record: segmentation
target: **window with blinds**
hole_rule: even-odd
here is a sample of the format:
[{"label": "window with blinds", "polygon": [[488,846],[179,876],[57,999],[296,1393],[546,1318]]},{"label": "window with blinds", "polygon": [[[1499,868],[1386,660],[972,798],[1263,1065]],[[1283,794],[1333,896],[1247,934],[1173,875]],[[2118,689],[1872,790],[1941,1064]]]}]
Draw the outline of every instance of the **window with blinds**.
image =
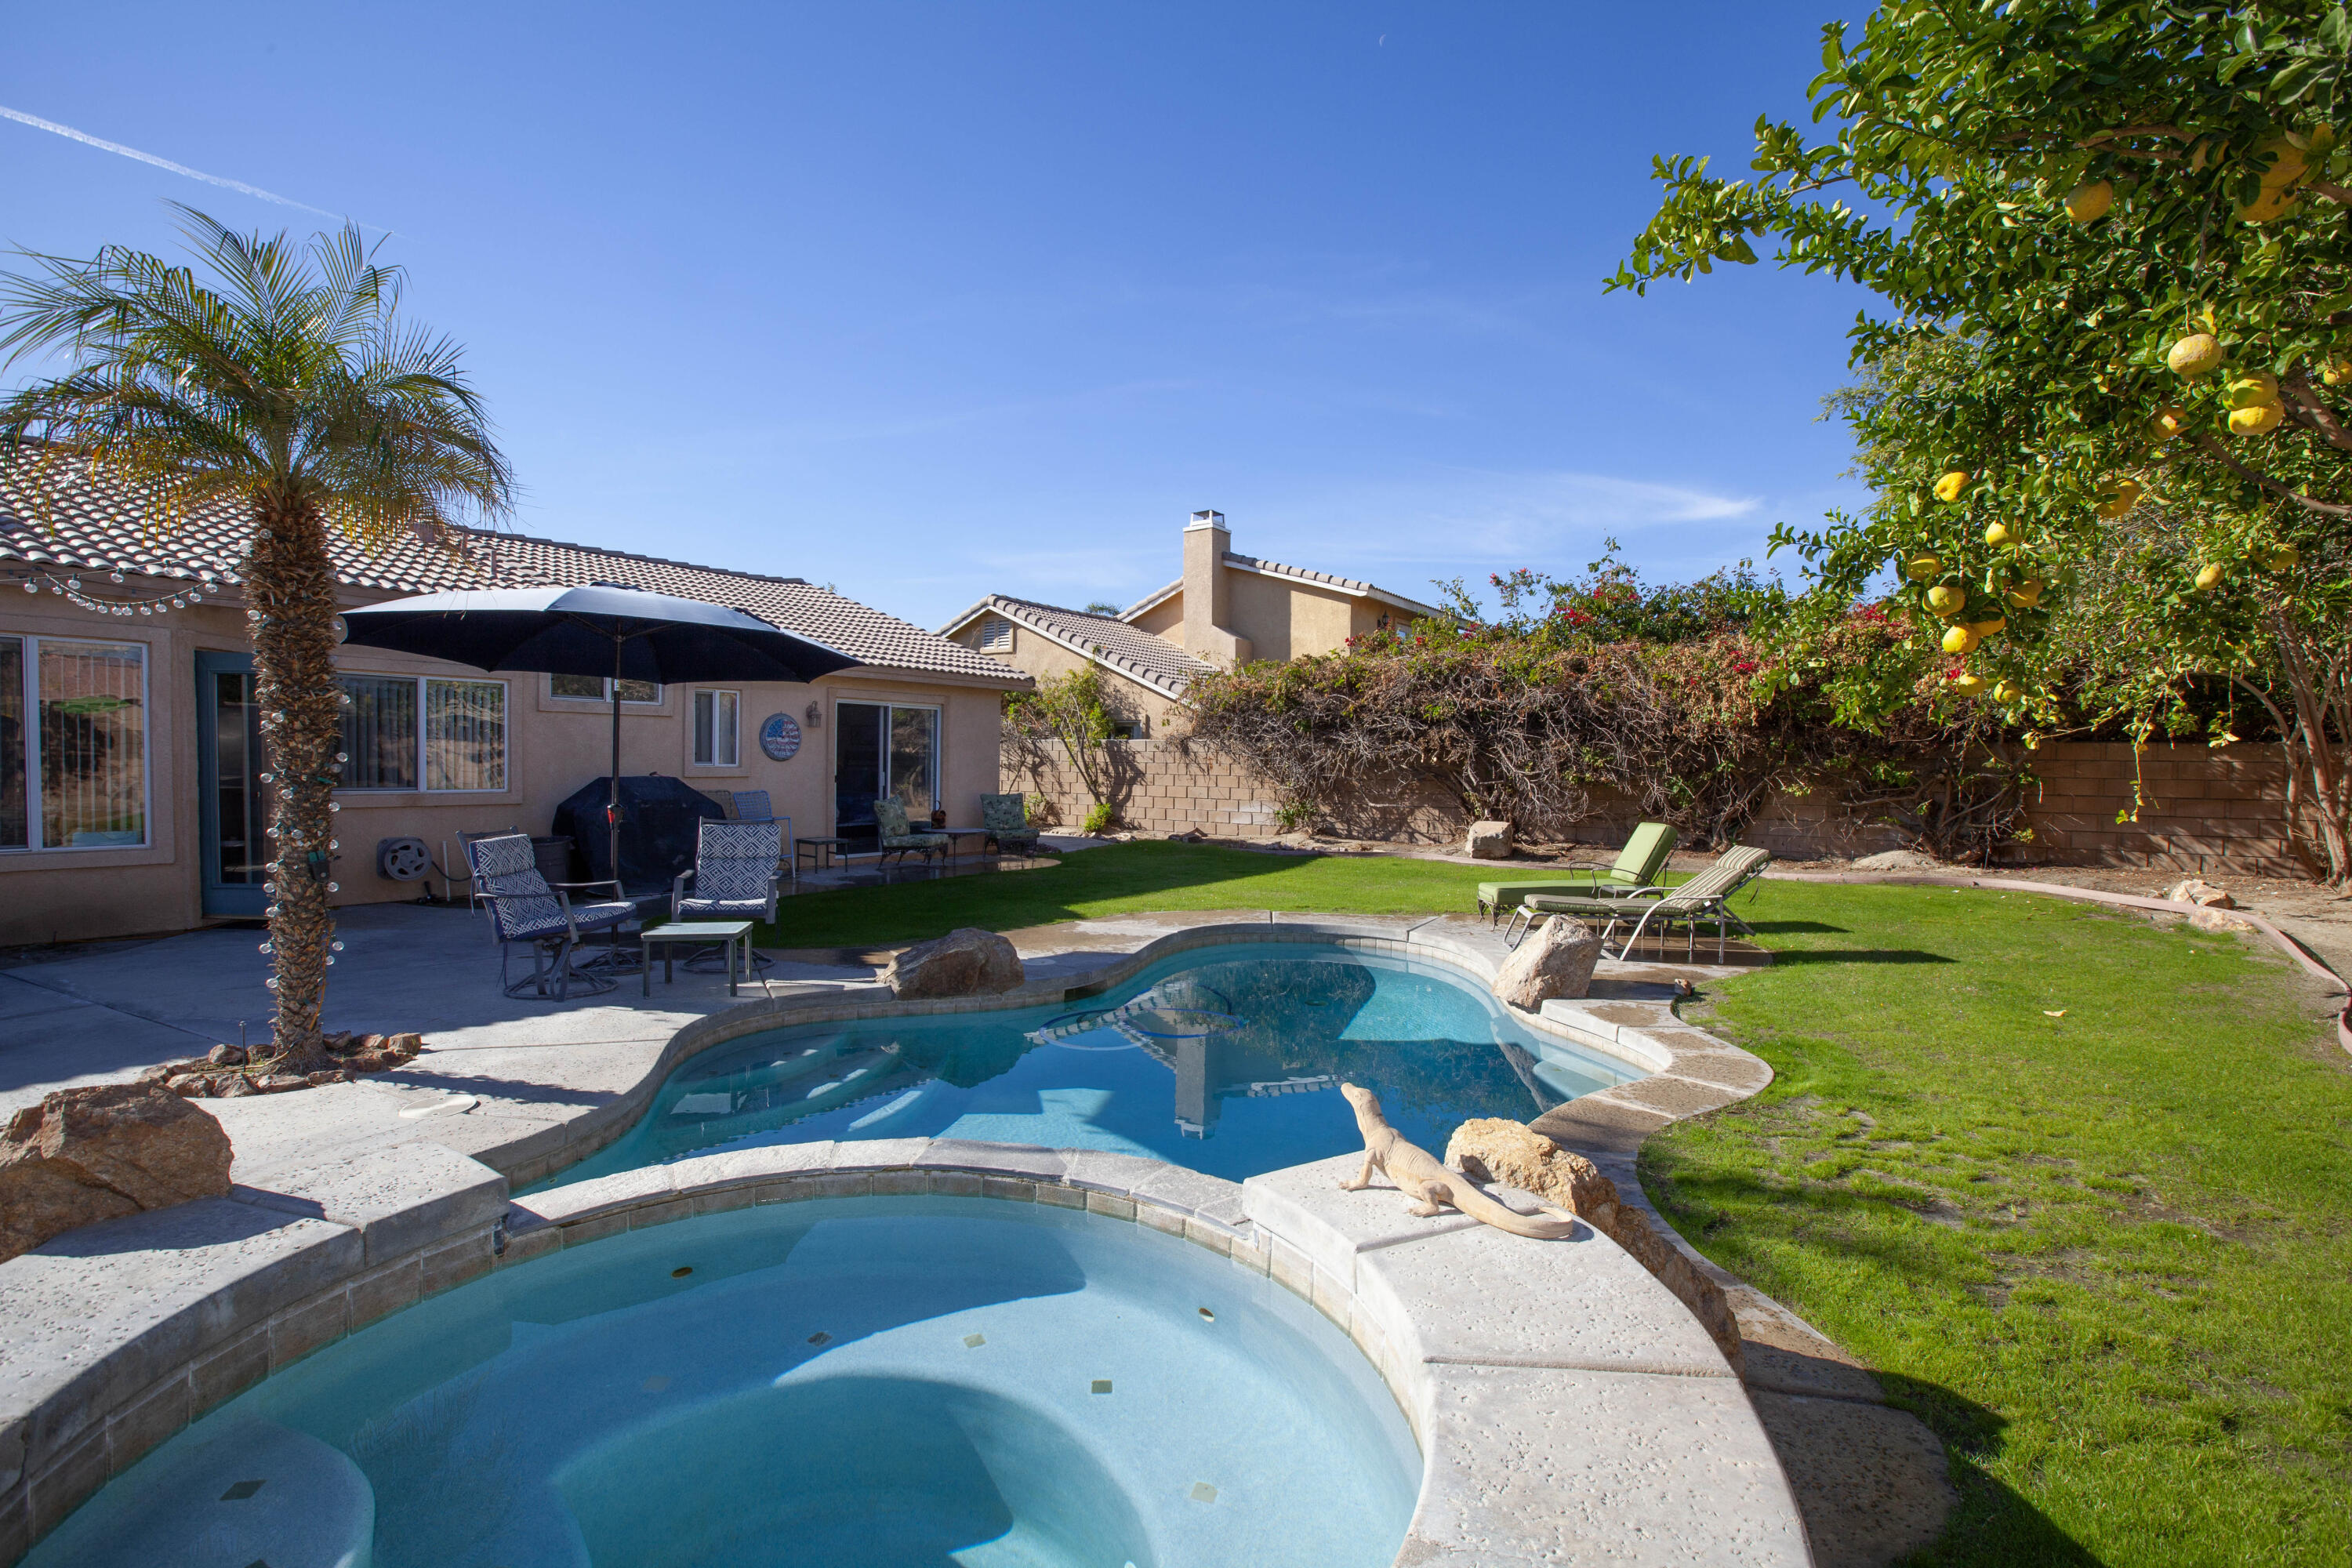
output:
[{"label": "window with blinds", "polygon": [[1008,619],[992,616],[983,621],[979,647],[982,652],[1012,652],[1013,646],[1013,625]]},{"label": "window with blinds", "polygon": [[343,716],[341,788],[348,790],[416,790],[444,793],[503,791],[507,786],[507,684],[501,681],[348,675],[339,678],[347,700]]},{"label": "window with blinds", "polygon": [[148,763],[147,674],[144,646],[40,637],[0,637],[0,849],[139,847],[147,844]]}]

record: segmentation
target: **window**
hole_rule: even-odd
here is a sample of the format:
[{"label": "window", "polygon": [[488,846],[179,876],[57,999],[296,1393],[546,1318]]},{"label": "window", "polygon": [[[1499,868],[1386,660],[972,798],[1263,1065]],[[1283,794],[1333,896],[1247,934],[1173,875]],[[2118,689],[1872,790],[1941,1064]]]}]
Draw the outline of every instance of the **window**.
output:
[{"label": "window", "polygon": [[0,637],[0,848],[80,848],[140,847],[147,843],[147,737],[145,649],[143,646],[33,637]]},{"label": "window", "polygon": [[340,678],[347,699],[342,725],[343,770],[341,787],[349,790],[416,790],[448,793],[503,791],[506,787],[506,684],[500,681],[351,675]]},{"label": "window", "polygon": [[739,764],[738,726],[739,694],[730,690],[696,690],[693,694],[694,762],[698,766],[733,767]]},{"label": "window", "polygon": [[836,828],[873,825],[875,800],[893,796],[904,803],[911,816],[923,817],[940,805],[937,791],[939,773],[939,710],[842,701],[837,707],[835,738]]},{"label": "window", "polygon": [[[549,677],[549,696],[557,699],[588,700],[609,704],[611,700],[611,677],[555,674]],[[663,689],[658,683],[638,680],[625,679],[619,682],[621,701],[625,704],[658,705],[663,701]]]},{"label": "window", "polygon": [[1012,652],[1013,646],[1013,625],[1006,618],[991,616],[982,623],[979,649],[984,652]]}]

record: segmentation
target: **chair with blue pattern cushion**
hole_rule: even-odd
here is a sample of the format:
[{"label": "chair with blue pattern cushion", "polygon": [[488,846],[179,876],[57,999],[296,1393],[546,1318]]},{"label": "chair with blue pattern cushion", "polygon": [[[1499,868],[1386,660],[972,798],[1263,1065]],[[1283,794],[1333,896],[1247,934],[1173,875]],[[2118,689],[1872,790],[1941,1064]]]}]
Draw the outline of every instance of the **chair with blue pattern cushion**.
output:
[{"label": "chair with blue pattern cushion", "polygon": [[[634,903],[615,900],[572,904],[568,894],[572,889],[609,888],[617,895],[619,884],[610,880],[551,886],[538,869],[530,837],[521,833],[468,840],[464,847],[473,872],[473,896],[488,906],[501,955],[501,985],[507,996],[521,996],[527,989],[543,998],[552,979],[557,1000],[568,1000],[569,985],[578,981],[591,995],[614,988],[612,978],[581,973],[570,962],[583,934],[603,931],[613,935],[616,952],[620,926],[637,917]],[[523,979],[509,981],[509,954],[517,944],[528,945],[533,952],[533,973]]]},{"label": "chair with blue pattern cushion", "polygon": [[781,872],[797,881],[797,861],[790,817],[774,816],[769,793],[764,790],[731,791],[734,819],[744,822],[775,822],[782,825],[782,837]]},{"label": "chair with blue pattern cushion", "polygon": [[[773,820],[705,821],[700,822],[696,864],[674,880],[670,915],[673,921],[751,920],[772,924],[778,901],[783,824]],[[686,962],[691,970],[723,954],[723,949],[699,950]],[[753,952],[754,970],[767,967],[771,960]]]}]

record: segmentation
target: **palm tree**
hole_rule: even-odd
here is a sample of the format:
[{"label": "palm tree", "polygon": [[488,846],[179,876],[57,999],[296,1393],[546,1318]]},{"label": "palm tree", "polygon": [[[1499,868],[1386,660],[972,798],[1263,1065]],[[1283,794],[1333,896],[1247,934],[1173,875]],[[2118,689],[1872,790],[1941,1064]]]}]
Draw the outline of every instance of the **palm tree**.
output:
[{"label": "palm tree", "polygon": [[471,514],[492,520],[509,511],[513,482],[451,342],[394,320],[404,273],[378,261],[352,226],[301,243],[234,232],[199,211],[179,207],[199,270],[115,246],[86,262],[25,252],[32,275],[0,274],[0,363],[54,354],[69,368],[0,399],[0,454],[35,472],[78,468],[123,483],[142,498],[152,524],[167,528],[207,503],[242,503],[251,517],[243,575],[261,721],[274,773],[268,917],[276,994],[275,1054],[282,1071],[323,1067],[320,1019],[332,928],[326,900],[342,699],[331,658],[339,636],[329,529],[373,544],[406,531],[435,542]]}]

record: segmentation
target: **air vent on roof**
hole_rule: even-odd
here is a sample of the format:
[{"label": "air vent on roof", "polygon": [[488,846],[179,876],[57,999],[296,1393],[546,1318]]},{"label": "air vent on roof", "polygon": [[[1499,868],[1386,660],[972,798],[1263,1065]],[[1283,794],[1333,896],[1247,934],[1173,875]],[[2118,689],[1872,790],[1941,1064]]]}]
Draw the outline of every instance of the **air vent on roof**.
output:
[{"label": "air vent on roof", "polygon": [[983,621],[979,647],[982,652],[1011,652],[1013,645],[1013,625],[1006,618],[992,616]]}]

